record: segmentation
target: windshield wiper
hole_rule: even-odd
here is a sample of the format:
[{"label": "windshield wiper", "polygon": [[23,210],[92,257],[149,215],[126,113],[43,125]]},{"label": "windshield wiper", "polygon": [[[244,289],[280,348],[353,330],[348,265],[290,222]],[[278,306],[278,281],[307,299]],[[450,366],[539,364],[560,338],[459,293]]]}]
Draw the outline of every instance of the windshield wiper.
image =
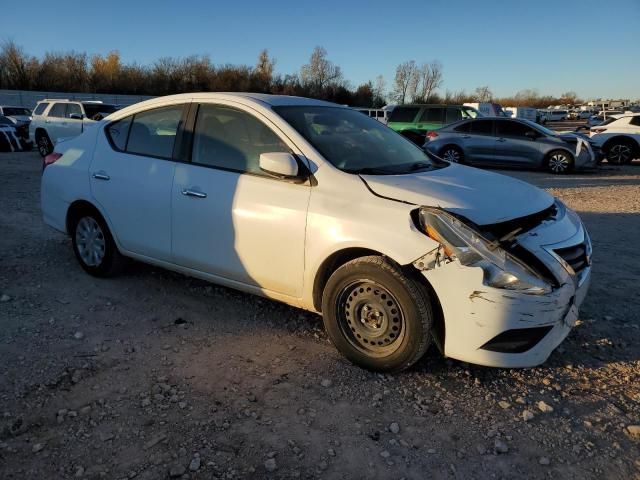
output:
[{"label": "windshield wiper", "polygon": [[367,167],[357,169],[344,169],[345,172],[355,174],[385,175],[389,175],[397,173],[388,169],[381,168]]},{"label": "windshield wiper", "polygon": [[432,164],[424,162],[417,162],[410,165],[409,170],[410,171],[427,170],[432,168],[433,166]]}]

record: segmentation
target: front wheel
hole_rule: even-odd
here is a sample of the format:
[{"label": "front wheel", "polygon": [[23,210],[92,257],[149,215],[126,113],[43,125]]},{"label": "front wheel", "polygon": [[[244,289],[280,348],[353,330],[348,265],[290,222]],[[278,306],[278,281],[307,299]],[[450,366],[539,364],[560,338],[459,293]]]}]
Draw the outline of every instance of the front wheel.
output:
[{"label": "front wheel", "polygon": [[423,356],[430,343],[433,318],[430,296],[425,286],[405,275],[399,267],[383,257],[367,256],[350,261],[336,270],[328,281],[323,294],[322,309],[325,328],[333,344],[347,359],[366,369],[384,372],[397,372],[408,368]]},{"label": "front wheel", "polygon": [[568,152],[561,150],[557,150],[549,153],[546,164],[547,168],[551,173],[556,174],[562,174],[570,172],[573,166],[573,157]]}]

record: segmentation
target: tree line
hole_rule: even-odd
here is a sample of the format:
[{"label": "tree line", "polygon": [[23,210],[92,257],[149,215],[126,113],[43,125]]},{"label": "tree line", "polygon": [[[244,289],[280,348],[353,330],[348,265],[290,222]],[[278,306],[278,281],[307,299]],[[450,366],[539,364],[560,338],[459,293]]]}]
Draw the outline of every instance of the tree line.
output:
[{"label": "tree line", "polygon": [[436,60],[419,64],[412,60],[397,65],[392,91],[387,92],[385,78],[380,74],[373,80],[354,87],[345,79],[341,68],[329,59],[326,49],[319,46],[314,49],[307,63],[297,72],[289,74],[276,74],[275,69],[276,62],[266,49],[261,51],[255,65],[214,64],[208,56],[163,57],[148,65],[123,62],[118,51],[113,51],[105,55],[90,55],[80,52],[48,52],[41,59],[31,55],[13,41],[6,41],[0,47],[0,89],[56,91],[74,93],[136,94],[157,96],[194,91],[245,91],[310,97],[358,107],[381,107],[388,103],[444,103],[457,104],[467,102],[497,101],[503,105],[543,107],[553,104],[578,102],[577,95],[571,91],[559,98],[541,96],[534,90],[523,90],[511,98],[496,99],[488,86],[478,87],[473,92],[440,90],[444,83],[442,63]]}]

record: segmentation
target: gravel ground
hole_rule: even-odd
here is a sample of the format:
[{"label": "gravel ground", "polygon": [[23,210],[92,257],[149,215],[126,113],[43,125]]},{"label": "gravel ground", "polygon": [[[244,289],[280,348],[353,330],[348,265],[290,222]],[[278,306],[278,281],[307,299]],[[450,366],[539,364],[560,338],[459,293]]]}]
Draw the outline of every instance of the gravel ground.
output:
[{"label": "gravel ground", "polygon": [[577,327],[543,367],[523,370],[483,368],[442,358],[433,348],[413,369],[398,375],[375,375],[348,364],[330,345],[317,316],[269,301],[137,263],[116,279],[100,280],[85,275],[75,261],[68,239],[42,224],[39,211],[40,160],[37,154],[0,154],[0,468],[1,479],[325,478],[444,479],[497,478],[640,479],[640,165],[604,168],[599,173],[554,177],[542,173],[506,172],[548,189],[581,214],[592,236],[595,250],[593,282]]}]

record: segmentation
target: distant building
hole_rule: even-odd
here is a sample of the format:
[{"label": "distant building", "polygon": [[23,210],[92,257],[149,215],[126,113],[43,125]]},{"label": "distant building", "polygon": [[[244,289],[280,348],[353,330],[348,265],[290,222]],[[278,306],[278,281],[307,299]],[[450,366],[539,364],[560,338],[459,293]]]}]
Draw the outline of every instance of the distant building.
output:
[{"label": "distant building", "polygon": [[587,102],[587,105],[597,107],[602,107],[606,109],[617,108],[621,108],[629,106],[631,103],[629,99],[598,99]]}]

